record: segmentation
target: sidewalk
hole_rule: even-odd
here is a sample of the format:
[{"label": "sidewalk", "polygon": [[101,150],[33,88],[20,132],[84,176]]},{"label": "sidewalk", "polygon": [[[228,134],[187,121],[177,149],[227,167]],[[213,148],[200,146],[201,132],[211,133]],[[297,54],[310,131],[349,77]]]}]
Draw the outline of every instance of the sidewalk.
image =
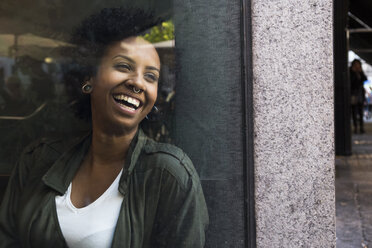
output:
[{"label": "sidewalk", "polygon": [[348,157],[340,156],[336,156],[336,221],[337,243],[337,248],[372,248],[372,123],[365,123],[366,134],[360,135],[361,134],[353,135],[352,140],[352,145],[353,155]]}]

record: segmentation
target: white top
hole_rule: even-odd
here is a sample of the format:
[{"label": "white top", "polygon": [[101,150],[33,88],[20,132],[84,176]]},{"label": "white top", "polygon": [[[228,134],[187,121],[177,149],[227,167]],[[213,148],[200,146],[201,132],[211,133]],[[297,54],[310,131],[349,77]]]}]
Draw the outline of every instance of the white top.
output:
[{"label": "white top", "polygon": [[107,190],[97,199],[92,203],[85,207],[81,208],[76,208],[71,201],[71,182],[66,193],[62,196],[55,196],[57,215],[61,230],[69,248],[110,248],[112,242],[115,229],[121,206],[123,199],[123,195],[118,190],[119,181],[122,173],[121,170],[119,174]]}]

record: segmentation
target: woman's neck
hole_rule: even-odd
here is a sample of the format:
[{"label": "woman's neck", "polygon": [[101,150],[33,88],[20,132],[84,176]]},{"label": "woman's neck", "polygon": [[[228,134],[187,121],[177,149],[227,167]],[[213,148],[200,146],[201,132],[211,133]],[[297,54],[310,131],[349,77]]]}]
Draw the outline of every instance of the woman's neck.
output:
[{"label": "woman's neck", "polygon": [[133,139],[136,133],[138,128],[128,133],[124,133],[120,135],[108,134],[102,131],[93,128],[92,137],[92,141],[89,153],[90,153],[90,157],[92,165],[107,165],[120,163],[121,164],[124,162],[126,154]]}]

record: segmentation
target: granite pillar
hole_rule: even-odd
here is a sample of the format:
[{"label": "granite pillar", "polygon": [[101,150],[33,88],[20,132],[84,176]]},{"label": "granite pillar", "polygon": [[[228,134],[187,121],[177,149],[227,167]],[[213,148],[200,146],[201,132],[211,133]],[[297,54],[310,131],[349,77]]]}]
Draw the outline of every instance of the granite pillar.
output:
[{"label": "granite pillar", "polygon": [[257,247],[307,247],[326,248],[335,247],[335,198],[334,175],[334,135],[333,36],[332,0],[282,0],[278,1],[260,0],[252,0],[253,69],[254,79],[253,84],[254,100],[254,128],[255,132],[254,147],[256,197]]}]

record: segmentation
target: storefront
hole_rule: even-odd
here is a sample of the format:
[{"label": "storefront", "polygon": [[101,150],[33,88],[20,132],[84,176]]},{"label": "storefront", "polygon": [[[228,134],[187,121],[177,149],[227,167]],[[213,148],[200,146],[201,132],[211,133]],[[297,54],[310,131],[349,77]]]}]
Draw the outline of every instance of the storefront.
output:
[{"label": "storefront", "polygon": [[[298,0],[290,2],[254,1],[142,1],[136,3],[137,7],[150,10],[165,21],[154,32],[163,32],[163,39],[153,38],[162,59],[162,77],[158,100],[161,110],[145,127],[152,138],[177,144],[189,155],[199,173],[208,207],[210,222],[207,234],[207,247],[333,247],[335,241],[333,167],[334,156],[333,133],[332,1],[312,1],[308,3]],[[19,103],[24,109],[17,107],[11,113],[3,98],[0,119],[1,148],[0,155],[0,172],[3,184],[24,146],[34,139],[45,136],[71,137],[90,128],[75,118],[69,109],[69,81],[64,72],[72,66],[70,58],[65,53],[72,46],[69,37],[74,27],[87,16],[103,8],[117,6],[128,6],[126,1],[41,1],[1,1],[0,6],[0,51],[1,89],[7,93],[23,95],[30,104]],[[32,77],[35,73],[40,80],[33,82]],[[174,27],[174,34],[168,33]]]}]

